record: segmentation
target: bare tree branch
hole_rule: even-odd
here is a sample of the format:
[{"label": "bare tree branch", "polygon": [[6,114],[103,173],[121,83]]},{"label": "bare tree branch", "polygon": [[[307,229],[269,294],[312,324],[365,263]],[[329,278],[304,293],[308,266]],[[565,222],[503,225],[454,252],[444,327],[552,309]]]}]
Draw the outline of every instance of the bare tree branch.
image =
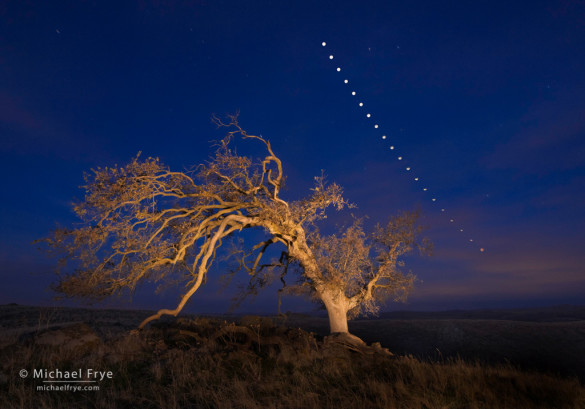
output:
[{"label": "bare tree branch", "polygon": [[[248,134],[239,124],[234,114],[226,124],[216,117],[212,118],[218,127],[226,128],[227,135],[215,145],[215,154],[209,161],[187,172],[171,171],[156,158],[142,159],[139,154],[126,165],[93,169],[84,175],[85,198],[73,207],[82,224],[73,229],[58,229],[43,241],[49,249],[60,256],[58,267],[71,266],[67,273],[60,272],[54,289],[66,296],[98,299],[133,290],[143,281],[170,282],[174,276],[186,289],[175,309],[162,309],[141,323],[140,328],[163,315],[178,315],[190,299],[206,280],[207,274],[224,240],[250,228],[265,232],[265,238],[254,245],[248,253],[239,251],[241,266],[251,275],[247,292],[254,293],[275,278],[278,271],[283,285],[278,298],[284,293],[310,291],[329,310],[332,332],[347,331],[347,311],[372,312],[384,293],[400,299],[409,292],[415,278],[398,272],[399,258],[417,245],[414,218],[406,214],[393,219],[385,228],[377,226],[372,236],[366,237],[360,220],[338,236],[320,237],[316,224],[327,217],[326,211],[330,206],[339,210],[352,206],[342,197],[343,189],[336,184],[327,184],[323,173],[315,178],[315,184],[309,196],[300,200],[288,201],[281,197],[284,180],[283,166],[268,140],[260,136]],[[264,152],[263,158],[255,159],[236,154],[236,141],[259,145]],[[284,248],[279,260],[261,261],[273,244]],[[287,285],[284,279],[292,265],[300,278],[299,285]]]}]

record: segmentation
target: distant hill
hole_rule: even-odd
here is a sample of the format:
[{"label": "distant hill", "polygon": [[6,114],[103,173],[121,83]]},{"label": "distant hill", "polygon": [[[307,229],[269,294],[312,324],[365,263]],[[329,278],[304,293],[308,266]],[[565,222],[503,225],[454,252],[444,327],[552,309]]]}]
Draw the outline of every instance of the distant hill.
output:
[{"label": "distant hill", "polygon": [[456,310],[432,312],[420,312],[406,311],[384,312],[372,319],[411,320],[467,319],[476,320],[500,320],[515,321],[538,322],[562,322],[581,321],[585,320],[585,306],[560,305],[560,306],[533,308],[511,309],[489,309],[467,310]]},{"label": "distant hill", "polygon": [[[585,306],[558,306],[545,308],[493,310],[468,310],[433,312],[388,312],[374,318],[349,321],[349,331],[369,343],[378,342],[398,355],[411,355],[424,360],[439,361],[461,357],[471,362],[508,363],[527,369],[568,376],[577,376],[585,383]],[[103,340],[115,335],[127,334],[153,311],[22,306],[16,305],[0,305],[0,333],[9,343],[18,338],[22,340],[34,336],[35,332],[83,323],[88,324]],[[303,329],[314,333],[321,338],[329,334],[329,324],[327,316],[289,313],[282,317],[269,316],[264,318],[276,325]],[[245,314],[215,315],[211,319],[230,322],[242,322],[246,320]],[[198,314],[181,314],[178,318],[195,319]],[[174,323],[176,318],[166,317],[161,322]],[[0,336],[0,350],[4,343]]]}]

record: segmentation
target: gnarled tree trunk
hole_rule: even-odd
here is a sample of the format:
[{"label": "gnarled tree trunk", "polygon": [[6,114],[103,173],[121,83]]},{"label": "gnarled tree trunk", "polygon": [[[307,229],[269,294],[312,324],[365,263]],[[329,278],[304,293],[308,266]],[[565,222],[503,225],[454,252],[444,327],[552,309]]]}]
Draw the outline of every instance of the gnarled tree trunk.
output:
[{"label": "gnarled tree trunk", "polygon": [[338,294],[335,296],[326,293],[321,296],[327,310],[330,324],[330,333],[348,333],[348,318],[347,320],[348,305],[346,297],[342,294]]},{"label": "gnarled tree trunk", "polygon": [[348,333],[347,313],[349,309],[350,302],[341,289],[333,287],[327,283],[319,269],[313,253],[307,244],[304,230],[298,229],[295,233],[295,240],[288,246],[289,254],[298,261],[303,267],[305,276],[311,280],[314,288],[319,298],[324,304],[329,316],[330,328],[330,333]]}]

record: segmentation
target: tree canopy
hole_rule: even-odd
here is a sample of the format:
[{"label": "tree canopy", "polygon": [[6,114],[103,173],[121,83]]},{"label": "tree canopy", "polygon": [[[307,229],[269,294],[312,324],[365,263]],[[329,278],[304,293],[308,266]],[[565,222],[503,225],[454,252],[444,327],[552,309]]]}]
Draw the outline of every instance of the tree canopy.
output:
[{"label": "tree canopy", "polygon": [[[281,269],[281,274],[286,274],[291,263],[296,265],[301,281],[328,310],[332,332],[347,332],[347,315],[375,312],[379,301],[385,298],[404,299],[412,288],[414,276],[400,272],[401,256],[416,248],[427,250],[427,242],[417,242],[420,230],[416,225],[416,213],[403,213],[393,218],[384,226],[379,225],[367,236],[360,219],[339,235],[321,236],[316,223],[325,218],[328,207],[340,210],[351,205],[342,197],[342,188],[335,183],[327,184],[323,175],[317,177],[309,195],[301,200],[287,201],[281,197],[284,178],[282,162],[273,152],[270,142],[262,137],[248,134],[239,124],[236,116],[230,116],[227,124],[214,116],[215,124],[228,130],[226,136],[215,145],[215,153],[209,161],[185,172],[172,171],[156,158],[141,158],[140,153],[126,165],[93,169],[85,175],[85,198],[73,207],[81,222],[78,227],[57,229],[44,242],[60,256],[60,268],[71,263],[74,270],[61,270],[54,290],[67,296],[98,300],[128,290],[132,291],[143,281],[174,282],[184,287],[184,293],[175,309],[162,309],[142,323],[141,327],[165,314],[176,316],[204,282],[218,251],[227,239],[247,229],[256,228],[264,232],[264,239],[250,247],[252,251],[240,259],[251,276],[251,283],[260,280],[266,266]],[[258,160],[239,155],[231,148],[236,138],[256,143],[264,149],[266,155]],[[278,263],[263,264],[262,259],[269,246],[282,245],[283,254]]]}]

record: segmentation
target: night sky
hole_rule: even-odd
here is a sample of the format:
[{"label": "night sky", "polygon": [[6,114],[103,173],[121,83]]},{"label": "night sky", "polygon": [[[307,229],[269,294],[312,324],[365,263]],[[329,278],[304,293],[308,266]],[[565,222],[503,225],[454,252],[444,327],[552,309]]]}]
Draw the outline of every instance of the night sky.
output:
[{"label": "night sky", "polygon": [[[247,131],[268,138],[285,165],[289,189],[282,196],[290,201],[304,196],[321,170],[345,188],[345,197],[359,206],[354,212],[374,224],[401,210],[419,209],[435,249],[432,257],[409,257],[407,267],[421,279],[407,304],[388,304],[387,309],[433,310],[585,304],[585,1],[577,1],[245,1],[0,1],[0,121],[2,185],[0,236],[0,303],[51,305],[52,260],[30,243],[59,225],[70,226],[76,222],[70,203],[82,197],[83,172],[98,166],[123,165],[140,151],[179,170],[201,163],[211,155],[210,141],[222,138],[209,117],[240,111],[240,123]],[[226,267],[219,264],[212,270],[213,281],[197,292],[187,311],[225,312],[232,292],[219,292],[215,280]],[[175,307],[178,289],[155,295],[148,284],[135,294],[132,305],[115,300],[100,305],[133,308]],[[275,313],[276,294],[271,288],[239,311]],[[302,300],[286,298],[283,310],[309,311],[314,307]],[[330,215],[331,224],[341,223],[347,215]]]}]

